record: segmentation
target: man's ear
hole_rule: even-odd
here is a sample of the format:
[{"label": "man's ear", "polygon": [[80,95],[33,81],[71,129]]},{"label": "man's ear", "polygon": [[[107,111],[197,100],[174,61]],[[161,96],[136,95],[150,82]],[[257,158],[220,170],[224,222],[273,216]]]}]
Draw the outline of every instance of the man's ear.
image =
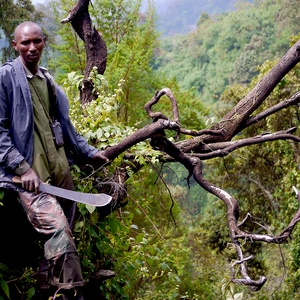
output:
[{"label": "man's ear", "polygon": [[15,51],[19,51],[18,46],[17,48],[17,44],[15,40],[13,40],[12,43],[15,50]]}]

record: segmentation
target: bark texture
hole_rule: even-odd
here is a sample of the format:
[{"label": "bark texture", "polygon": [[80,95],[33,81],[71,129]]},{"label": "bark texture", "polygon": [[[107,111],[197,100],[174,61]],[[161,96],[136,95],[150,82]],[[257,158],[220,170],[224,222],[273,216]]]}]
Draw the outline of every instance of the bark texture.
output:
[{"label": "bark texture", "polygon": [[71,9],[69,15],[60,22],[65,23],[70,22],[73,28],[80,38],[84,41],[85,45],[86,53],[86,67],[84,77],[80,91],[81,95],[80,99],[82,104],[91,102],[92,100],[96,99],[96,95],[93,94],[93,83],[89,80],[89,76],[92,69],[96,67],[99,74],[104,74],[106,68],[107,54],[107,49],[106,44],[102,38],[99,32],[93,27],[90,15],[88,9],[90,0],[81,0]]}]

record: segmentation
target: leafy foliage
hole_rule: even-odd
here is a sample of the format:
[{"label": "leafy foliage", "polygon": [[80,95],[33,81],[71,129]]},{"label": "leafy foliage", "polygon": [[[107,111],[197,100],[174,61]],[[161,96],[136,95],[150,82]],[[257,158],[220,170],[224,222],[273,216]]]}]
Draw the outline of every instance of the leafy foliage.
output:
[{"label": "leafy foliage", "polygon": [[225,11],[230,11],[234,9],[234,6],[237,1],[221,1],[217,0],[209,1],[197,0],[199,1],[191,0],[174,0],[169,3],[167,8],[162,12],[160,14],[160,19],[158,23],[158,30],[163,32],[164,35],[186,34],[195,28],[195,25],[200,15],[204,13],[214,14],[218,14]]},{"label": "leafy foliage", "polygon": [[[57,78],[58,82],[62,81],[67,74],[75,70],[78,72],[84,73],[86,59],[85,58],[85,49],[83,41],[79,38],[73,30],[70,24],[65,24],[64,26],[60,26],[56,25],[52,30],[54,30],[55,38],[56,39],[52,40],[50,45],[53,53],[48,64],[49,64],[49,67]],[[59,24],[61,20],[67,16],[71,7],[75,4],[73,0],[53,0],[49,2],[47,9],[51,11],[51,13],[54,17],[50,24]]]},{"label": "leafy foliage", "polygon": [[217,105],[222,93],[228,85],[236,83],[249,84],[253,76],[258,74],[257,66],[261,65],[265,60],[280,56],[289,48],[289,36],[298,34],[300,28],[296,26],[294,21],[289,18],[284,18],[289,12],[296,17],[297,13],[294,9],[293,1],[268,1],[264,0],[248,4],[242,2],[234,12],[210,16],[204,13],[200,16],[197,28],[192,32],[183,36],[168,37],[161,39],[160,48],[157,52],[153,67],[159,74],[163,73],[169,78],[177,78],[181,88],[187,89],[194,88],[205,103],[211,105],[215,103]]},{"label": "leafy foliage", "polygon": [[[93,1],[94,8],[93,17],[108,44],[109,52],[107,75],[101,76],[93,71],[90,75],[99,98],[86,107],[79,104],[78,88],[84,68],[83,44],[75,38],[68,25],[59,28],[52,67],[70,99],[70,114],[76,128],[94,145],[99,148],[115,144],[134,131],[141,124],[148,121],[141,107],[153,96],[153,90],[167,83],[178,99],[183,127],[199,129],[205,127],[204,117],[209,113],[200,98],[206,102],[221,100],[216,118],[237,102],[275,63],[268,61],[256,71],[255,65],[287,48],[287,37],[297,26],[281,26],[291,10],[291,3],[286,0],[284,8],[279,1],[259,1],[253,6],[241,7],[236,12],[213,17],[203,13],[200,17],[197,30],[190,35],[161,41],[161,46],[157,42],[157,33],[154,27],[154,11],[149,6],[149,15],[138,14],[140,1]],[[255,296],[239,287],[231,287],[228,266],[231,262],[232,250],[228,243],[224,208],[218,200],[197,188],[186,189],[185,170],[175,164],[161,166],[157,163],[156,154],[145,141],[132,148],[143,167],[137,175],[132,172],[128,182],[128,205],[107,216],[95,208],[79,205],[79,214],[75,229],[75,237],[80,255],[85,278],[93,278],[99,269],[113,269],[119,276],[101,283],[99,289],[104,299],[206,299],[268,299],[271,292],[279,299],[291,299],[299,294],[298,280],[299,276],[299,232],[296,232],[292,246],[284,246],[281,253],[291,255],[287,265],[294,271],[281,286],[282,265],[274,263],[280,249],[273,247],[269,253],[259,244],[252,245],[251,252],[258,255],[250,262],[251,274],[258,275],[265,269],[270,269],[274,275],[266,289]],[[240,150],[221,160],[216,160],[205,165],[205,172],[210,175],[212,181],[242,200],[242,214],[251,211],[259,224],[264,216],[264,227],[271,232],[287,223],[297,204],[290,186],[299,184],[298,160],[296,144],[281,141]],[[77,190],[96,193],[96,183],[108,181],[114,169],[121,163],[121,156],[108,167],[87,172],[75,167],[72,171]],[[13,294],[6,282],[17,277],[22,277],[22,296],[30,299],[33,293],[34,280],[31,275],[32,269],[26,268],[17,272],[0,265],[0,299]],[[297,108],[291,108],[280,115],[280,122],[272,117],[241,134],[240,138],[297,125],[299,121]],[[295,69],[280,84],[264,105],[269,106],[299,90],[299,70]],[[66,16],[73,2],[65,0],[52,3],[58,21]],[[170,104],[163,101],[157,107],[163,111],[168,110]],[[264,230],[256,224],[246,223],[249,229]],[[231,81],[236,83],[222,93]],[[159,53],[158,59],[153,60],[153,53]],[[277,219],[272,218],[274,209],[277,213]],[[153,72],[152,65],[160,72]],[[254,74],[259,75],[250,83]],[[168,77],[159,73],[164,70]],[[226,263],[224,257],[230,257]],[[274,293],[279,286],[281,290]]]},{"label": "leafy foliage", "polygon": [[[141,143],[130,150],[136,153],[141,164],[149,164],[149,155],[153,155],[149,167],[145,166],[139,173],[131,176],[128,182],[130,202],[125,209],[119,209],[118,213],[111,214],[105,218],[96,209],[80,205],[80,217],[76,223],[75,234],[82,262],[84,272],[86,277],[91,278],[100,268],[111,268],[118,273],[117,277],[104,283],[100,288],[102,292],[108,299],[113,296],[131,299],[175,299],[182,298],[197,299],[199,287],[191,283],[196,277],[186,278],[186,269],[190,268],[192,277],[195,273],[204,275],[198,270],[199,262],[194,261],[197,267],[192,264],[192,259],[195,250],[191,249],[189,245],[193,239],[188,232],[179,230],[174,240],[174,220],[181,219],[178,204],[174,203],[173,194],[166,192],[165,183],[156,179],[158,170],[155,157],[158,153],[154,151],[145,143]],[[136,129],[129,127],[124,127],[117,119],[118,103],[117,99],[123,92],[122,81],[113,93],[109,93],[109,86],[104,77],[95,73],[90,74],[95,84],[99,98],[85,107],[80,105],[76,95],[81,76],[71,72],[64,84],[65,91],[70,99],[70,114],[78,131],[85,136],[97,147],[112,145],[118,142]],[[105,171],[101,170],[95,171],[92,175],[86,176],[77,168],[73,169],[73,177],[78,190],[89,192],[93,191],[94,179],[106,181],[111,166]],[[209,295],[213,288],[202,286],[203,293]],[[114,164],[119,164],[117,159]],[[148,157],[145,161],[145,153]]]},{"label": "leafy foliage", "polygon": [[[236,199],[242,199],[241,206],[241,220],[247,212],[252,215],[255,221],[249,222],[245,225],[250,231],[257,230],[268,231],[275,235],[279,233],[281,229],[289,223],[291,217],[297,208],[298,204],[292,189],[292,185],[299,186],[298,165],[298,143],[283,141],[277,141],[239,149],[222,160],[216,160],[207,163],[211,180],[233,194]],[[238,139],[246,138],[267,132],[275,132],[295,126],[299,124],[298,108],[292,107],[281,112],[275,116],[271,116],[239,134]],[[249,87],[245,88],[237,85],[228,87],[222,95],[220,107],[218,114],[222,117],[228,108],[236,103],[235,99],[241,99],[248,89],[255,85],[274,65],[275,61],[266,61],[260,68],[260,74],[254,78]],[[279,103],[284,98],[289,98],[299,90],[299,71],[296,67],[279,84],[265,102],[261,109],[265,109]],[[267,266],[263,262],[264,257],[256,257],[253,262],[253,271],[258,272]],[[293,245],[280,250],[287,256],[288,251],[292,251],[294,259],[292,265],[296,265],[297,250],[298,240]],[[293,281],[297,275],[282,268],[278,276],[282,277],[288,271],[288,281]],[[282,297],[290,284],[286,284],[277,292],[279,299],[286,299]],[[267,267],[276,273],[277,266],[270,261]],[[291,295],[298,293],[298,287],[290,290]],[[261,247],[261,245],[251,245],[251,252],[254,253],[254,247]],[[268,251],[262,248],[259,252]],[[277,217],[273,218],[275,213]]]}]

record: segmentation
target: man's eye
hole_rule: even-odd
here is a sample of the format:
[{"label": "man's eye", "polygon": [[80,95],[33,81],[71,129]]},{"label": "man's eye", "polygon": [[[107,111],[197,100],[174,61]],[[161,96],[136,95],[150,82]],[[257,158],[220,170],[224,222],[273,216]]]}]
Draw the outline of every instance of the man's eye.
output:
[{"label": "man's eye", "polygon": [[25,42],[20,43],[23,45],[29,45],[30,42],[29,41],[25,41]]}]

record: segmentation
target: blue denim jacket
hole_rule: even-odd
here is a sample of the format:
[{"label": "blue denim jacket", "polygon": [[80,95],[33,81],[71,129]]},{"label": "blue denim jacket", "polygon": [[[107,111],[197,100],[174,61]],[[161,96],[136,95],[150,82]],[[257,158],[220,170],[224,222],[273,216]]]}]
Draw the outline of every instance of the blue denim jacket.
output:
[{"label": "blue denim jacket", "polygon": [[[19,58],[11,62],[5,63],[0,69],[0,188],[18,189],[12,182],[12,178],[15,174],[14,171],[21,161],[24,160],[31,166],[33,157],[33,132],[34,128],[33,113],[33,109],[30,90],[23,66]],[[68,100],[64,92],[55,84],[57,103],[56,101],[58,116],[58,120],[61,124],[64,138],[64,148],[70,164],[73,163],[87,161],[92,158],[98,150],[92,146],[80,135],[76,131],[69,118],[69,105]]]}]

